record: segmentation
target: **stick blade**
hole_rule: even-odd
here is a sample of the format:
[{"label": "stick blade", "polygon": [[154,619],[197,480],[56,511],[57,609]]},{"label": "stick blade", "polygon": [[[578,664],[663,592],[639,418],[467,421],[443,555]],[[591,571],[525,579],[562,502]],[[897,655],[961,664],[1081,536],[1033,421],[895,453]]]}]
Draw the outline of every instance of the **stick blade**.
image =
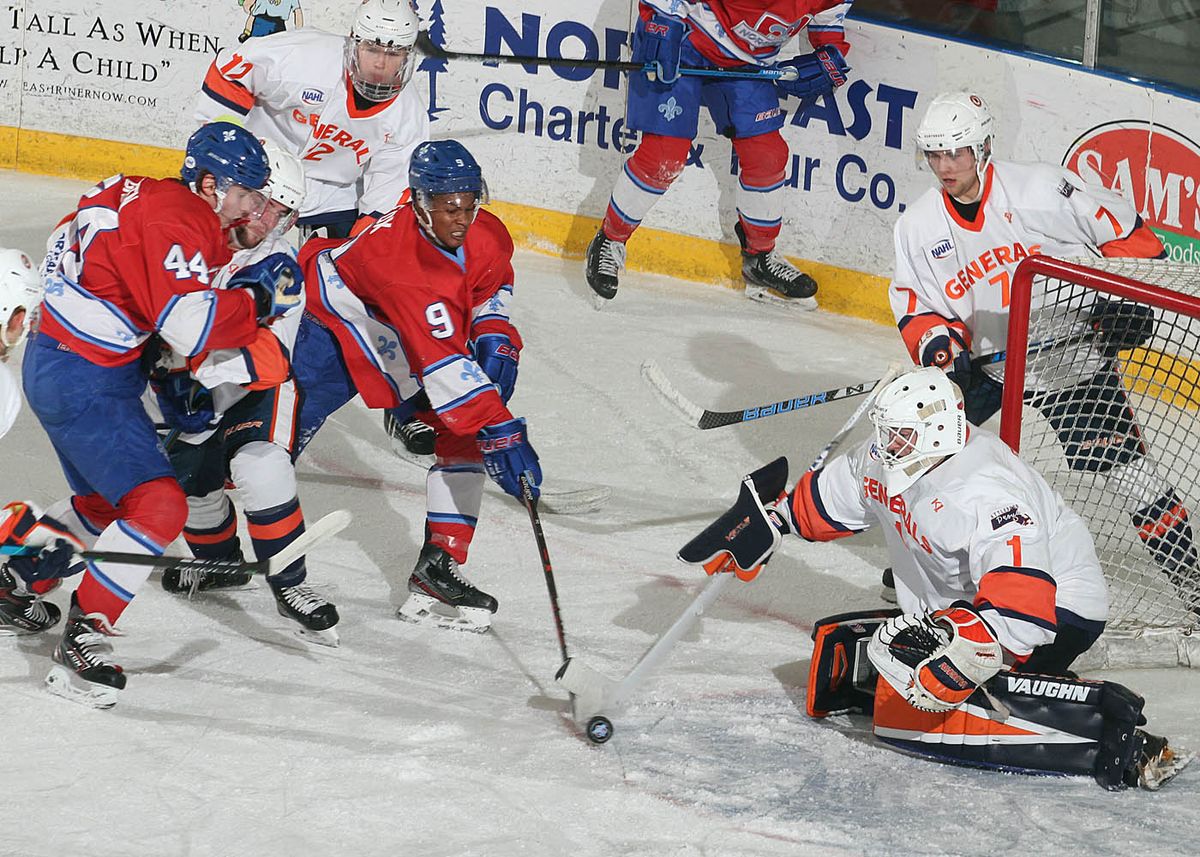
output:
[{"label": "stick blade", "polygon": [[578,723],[586,725],[591,718],[605,709],[617,682],[588,666],[575,658],[569,658],[563,665],[555,676],[556,683],[571,693],[573,708],[573,719]]},{"label": "stick blade", "polygon": [[703,409],[683,396],[671,383],[653,360],[646,360],[640,367],[641,374],[644,380],[663,403],[690,425],[697,428],[701,427],[701,420],[704,414]]},{"label": "stick blade", "polygon": [[343,531],[352,522],[352,515],[348,510],[340,509],[329,513],[310,525],[306,525],[305,532],[278,553],[266,560],[264,574],[271,575],[277,573],[302,556],[318,544]]}]

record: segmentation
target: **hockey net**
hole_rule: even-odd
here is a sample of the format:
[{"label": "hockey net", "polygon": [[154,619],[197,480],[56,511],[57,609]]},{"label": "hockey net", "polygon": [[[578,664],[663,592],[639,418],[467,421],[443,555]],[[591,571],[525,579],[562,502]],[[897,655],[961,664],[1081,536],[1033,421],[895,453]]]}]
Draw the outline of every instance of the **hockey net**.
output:
[{"label": "hockey net", "polygon": [[1108,629],[1081,666],[1200,665],[1200,571],[1195,556],[1200,547],[1200,517],[1186,518],[1200,511],[1200,268],[1155,260],[1119,259],[1065,261],[1034,256],[1021,264],[1013,280],[1001,420],[1001,438],[1039,471],[1087,523],[1109,585],[1111,605]]}]

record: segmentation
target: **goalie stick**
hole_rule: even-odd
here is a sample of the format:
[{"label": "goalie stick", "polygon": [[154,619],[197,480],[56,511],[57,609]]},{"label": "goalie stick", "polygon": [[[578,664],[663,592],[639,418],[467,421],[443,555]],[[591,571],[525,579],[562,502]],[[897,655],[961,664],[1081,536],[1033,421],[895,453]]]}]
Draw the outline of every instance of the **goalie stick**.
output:
[{"label": "goalie stick", "polygon": [[[642,656],[629,672],[619,681],[611,679],[575,659],[567,659],[556,678],[557,682],[572,694],[576,720],[586,722],[585,732],[592,743],[603,743],[611,737],[613,729],[609,715],[624,706],[632,694],[716,600],[734,578],[733,573],[719,573],[711,576],[700,592],[671,626]],[[877,392],[900,373],[901,365],[893,363],[843,425],[813,460],[809,470],[817,470],[852,431],[875,400]]]},{"label": "goalie stick", "polygon": [[[624,72],[642,72],[653,75],[656,69],[655,63],[641,63],[628,61],[536,56],[521,56],[462,52],[450,50],[434,43],[425,32],[419,32],[415,46],[425,55],[442,60],[459,60],[489,63],[517,64],[550,67],[583,68]],[[681,66],[678,70],[679,75],[703,76],[716,78],[737,79],[796,80],[799,74],[795,68],[762,68],[751,70],[738,70],[702,67]]]},{"label": "goalie stick", "polygon": [[[828,390],[798,395],[774,402],[746,407],[739,410],[717,411],[703,408],[683,395],[671,382],[653,360],[647,360],[641,366],[641,375],[662,402],[678,414],[690,425],[703,431],[783,414],[843,399],[866,395],[879,387],[880,379],[866,381]],[[1095,334],[1088,332],[1032,345],[1027,352],[1032,354],[1057,348],[1068,347],[1092,339]],[[971,362],[973,370],[1006,361],[1007,351],[999,351],[973,358]]]},{"label": "goalie stick", "polygon": [[[288,565],[317,545],[345,529],[353,518],[348,510],[335,510],[306,527],[306,531],[278,553],[267,559],[243,562],[226,559],[203,559],[165,555],[159,556],[124,552],[88,550],[77,552],[77,556],[84,561],[118,563],[163,568],[174,567],[184,571],[230,573],[235,572],[270,575],[283,570]],[[35,555],[41,551],[42,546],[22,546],[0,545],[0,555]]]}]

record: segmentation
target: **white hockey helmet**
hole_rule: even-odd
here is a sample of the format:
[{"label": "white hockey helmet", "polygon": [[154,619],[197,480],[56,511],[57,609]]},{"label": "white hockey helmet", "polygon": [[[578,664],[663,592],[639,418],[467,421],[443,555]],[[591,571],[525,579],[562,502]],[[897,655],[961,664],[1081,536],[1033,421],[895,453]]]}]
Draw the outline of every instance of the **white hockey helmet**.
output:
[{"label": "white hockey helmet", "polygon": [[299,158],[271,141],[263,140],[263,147],[266,152],[270,166],[270,175],[264,189],[271,201],[280,203],[291,210],[291,215],[279,224],[284,232],[291,228],[300,213],[305,197],[305,174],[303,165]]},{"label": "white hockey helmet", "polygon": [[917,146],[920,153],[936,151],[949,151],[969,146],[975,155],[976,171],[982,176],[991,157],[994,137],[994,120],[984,100],[975,93],[963,91],[941,94],[931,102],[916,132]]},{"label": "white hockey helmet", "polygon": [[[0,347],[0,353],[16,347],[27,335],[32,313],[40,302],[41,286],[38,272],[29,256],[17,249],[0,249]],[[18,310],[24,310],[15,332],[10,332],[10,323]]]},{"label": "white hockey helmet", "polygon": [[913,484],[943,458],[958,452],[966,445],[967,425],[962,393],[940,368],[925,367],[912,370],[891,381],[880,394],[869,413],[876,435],[874,451],[883,466],[889,494],[898,495]]},{"label": "white hockey helmet", "polygon": [[[392,98],[402,90],[412,76],[415,58],[414,46],[418,34],[420,19],[410,0],[364,0],[357,10],[345,47],[344,65],[354,88],[362,97],[371,101],[381,102]],[[378,61],[378,68],[366,67],[371,60],[360,56],[360,44],[369,57]]]}]

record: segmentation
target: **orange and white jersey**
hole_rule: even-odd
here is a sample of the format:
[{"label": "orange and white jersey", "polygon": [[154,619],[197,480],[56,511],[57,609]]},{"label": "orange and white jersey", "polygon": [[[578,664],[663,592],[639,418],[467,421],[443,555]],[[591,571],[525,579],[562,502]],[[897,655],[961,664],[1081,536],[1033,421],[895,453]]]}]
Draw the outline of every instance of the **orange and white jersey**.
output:
[{"label": "orange and white jersey", "polygon": [[822,541],[842,537],[879,523],[883,530],[894,574],[899,607],[907,613],[946,608],[957,600],[973,603],[1007,650],[1020,657],[1055,638],[1058,610],[1066,610],[1087,620],[1105,621],[1108,609],[1107,587],[1086,524],[1039,475],[990,432],[972,429],[965,447],[895,497],[886,491],[884,470],[870,440],[800,480],[788,501],[794,530],[808,540]]},{"label": "orange and white jersey", "polygon": [[979,211],[973,223],[962,220],[943,189],[931,188],[903,213],[894,228],[895,268],[889,291],[890,304],[906,345],[915,362],[921,362],[917,344],[928,329],[946,323],[962,331],[974,355],[986,354],[1006,349],[1011,282],[1017,266],[1025,257],[1037,253],[1056,257],[1117,256],[1157,257],[1163,250],[1160,240],[1142,223],[1133,204],[1116,192],[1085,183],[1078,175],[1060,166],[992,161],[986,172]]},{"label": "orange and white jersey", "polygon": [[413,149],[429,137],[429,120],[423,100],[411,82],[393,99],[358,110],[342,61],[346,37],[315,29],[303,28],[256,38],[220,51],[208,70],[197,101],[195,117],[200,123],[235,114],[254,134],[272,141],[302,159],[306,177],[306,193],[301,218],[327,212],[357,210],[361,214],[379,214],[395,208],[408,184],[408,167]]}]

